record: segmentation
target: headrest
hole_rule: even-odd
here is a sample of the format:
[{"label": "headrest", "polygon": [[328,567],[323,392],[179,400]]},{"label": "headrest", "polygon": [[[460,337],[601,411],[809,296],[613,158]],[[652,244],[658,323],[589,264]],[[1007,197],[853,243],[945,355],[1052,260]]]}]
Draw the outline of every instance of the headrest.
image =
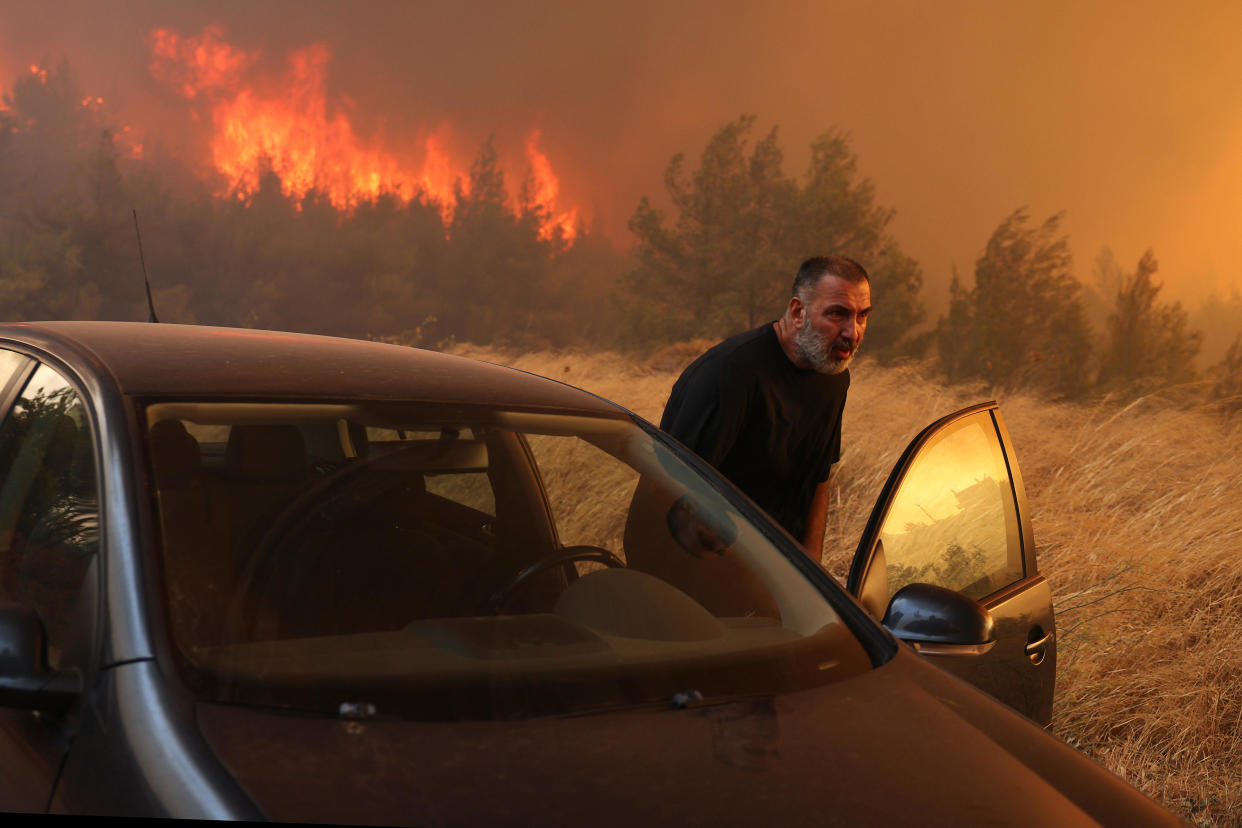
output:
[{"label": "headrest", "polygon": [[160,420],[152,426],[149,433],[151,459],[157,485],[161,489],[182,487],[195,478],[201,470],[202,463],[199,443],[179,420]]},{"label": "headrest", "polygon": [[303,480],[307,473],[308,461],[304,438],[296,426],[285,424],[251,424],[233,426],[230,431],[225,455],[226,467],[231,474],[255,482],[295,482]]}]

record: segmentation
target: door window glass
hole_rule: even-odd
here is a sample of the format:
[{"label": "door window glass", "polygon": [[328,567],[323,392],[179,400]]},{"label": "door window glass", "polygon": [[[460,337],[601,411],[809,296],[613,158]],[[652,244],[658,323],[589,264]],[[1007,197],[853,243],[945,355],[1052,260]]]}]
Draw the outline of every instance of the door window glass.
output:
[{"label": "door window glass", "polygon": [[38,611],[46,627],[52,667],[64,666],[62,656],[69,630],[69,620],[78,602],[89,566],[98,549],[99,540],[94,457],[89,425],[80,398],[59,374],[43,365],[33,375],[0,429],[0,592],[5,600],[20,603]]},{"label": "door window glass", "polygon": [[1024,573],[1019,526],[1008,471],[991,415],[985,411],[969,416],[938,433],[923,447],[901,482],[879,535],[886,555],[890,596],[909,583],[922,582],[945,587],[979,599],[1022,578]]},{"label": "door window glass", "polygon": [[[29,362],[27,358],[14,352],[6,350],[0,350],[0,402],[8,398],[9,384],[18,381],[18,371]],[[0,419],[3,419],[3,412],[0,412]]]}]

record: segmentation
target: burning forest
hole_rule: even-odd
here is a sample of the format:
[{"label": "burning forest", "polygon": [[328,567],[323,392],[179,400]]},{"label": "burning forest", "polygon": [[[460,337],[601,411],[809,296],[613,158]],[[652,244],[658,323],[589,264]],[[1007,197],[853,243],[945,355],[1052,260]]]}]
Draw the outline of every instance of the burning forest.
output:
[{"label": "burning forest", "polygon": [[[284,70],[279,76],[257,76],[253,68],[260,54],[231,47],[219,26],[210,26],[197,35],[183,36],[173,29],[157,29],[150,35],[150,73],[192,104],[192,117],[211,123],[210,151],[212,167],[224,182],[218,193],[249,203],[258,189],[265,170],[279,177],[282,193],[298,203],[314,190],[336,208],[346,212],[386,195],[405,205],[416,198],[438,204],[448,220],[459,197],[469,194],[469,171],[452,147],[452,125],[445,123],[428,130],[420,143],[421,158],[409,147],[388,147],[381,140],[366,142],[357,135],[348,115],[348,97],[331,107],[327,92],[327,73],[332,56],[328,45],[320,43],[294,50],[284,60]],[[546,240],[557,234],[571,241],[577,232],[578,207],[564,203],[553,164],[539,146],[540,132],[534,128],[524,144],[526,169],[507,168],[508,179],[523,181],[521,200],[512,207],[538,214],[540,237]]]},{"label": "burning forest", "polygon": [[[412,134],[360,133],[349,91],[330,92],[331,48],[316,42],[273,56],[233,45],[222,26],[212,24],[195,33],[155,27],[146,38],[148,80],[170,103],[162,120],[123,120],[68,61],[33,66],[11,82],[0,103],[1,210],[21,231],[0,262],[0,286],[8,314],[16,317],[131,318],[140,296],[124,220],[131,207],[138,209],[149,244],[157,300],[165,317],[177,321],[290,328],[353,335],[412,335],[429,339],[546,336],[551,343],[580,339],[584,333],[556,315],[556,306],[603,299],[623,259],[567,195],[536,124],[512,147],[488,138],[474,150],[464,146],[449,120],[425,125]],[[593,285],[575,285],[569,275],[585,266],[599,276]],[[172,149],[167,135],[189,136]],[[554,293],[562,298],[535,304]]]}]

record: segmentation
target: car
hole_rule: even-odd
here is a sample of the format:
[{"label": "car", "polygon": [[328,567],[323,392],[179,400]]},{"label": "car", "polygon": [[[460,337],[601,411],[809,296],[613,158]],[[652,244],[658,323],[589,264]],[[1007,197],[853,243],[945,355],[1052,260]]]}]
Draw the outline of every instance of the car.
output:
[{"label": "car", "polygon": [[1010,441],[993,402],[940,419],[912,443],[883,490],[844,587],[809,560],[796,541],[693,453],[625,409],[560,382],[455,356],[393,345],[276,332],[140,323],[63,322],[0,325],[0,808],[7,811],[410,825],[513,823],[1176,824],[1171,814],[1040,727],[1050,718],[1056,638],[1047,583],[1037,569],[1025,495]]}]

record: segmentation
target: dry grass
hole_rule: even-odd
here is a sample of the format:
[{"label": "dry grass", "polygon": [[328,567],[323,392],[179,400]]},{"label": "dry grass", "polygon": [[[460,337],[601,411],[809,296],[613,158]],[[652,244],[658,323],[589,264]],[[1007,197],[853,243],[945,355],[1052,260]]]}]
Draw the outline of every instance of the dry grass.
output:
[{"label": "dry grass", "polygon": [[[1091,406],[1049,403],[1021,393],[1000,399],[1019,457],[1031,505],[1040,566],[1053,585],[1060,636],[1055,732],[1177,813],[1203,825],[1242,825],[1242,555],[1242,468],[1235,449],[1242,436],[1242,419],[1229,420],[1152,397],[1124,406],[1106,402]],[[844,456],[835,473],[825,564],[842,578],[875,497],[907,441],[935,417],[989,397],[987,389],[939,386],[921,365],[881,368],[865,361],[856,367],[846,415]],[[458,352],[561,379],[618,402],[656,421],[679,370],[703,348],[697,343],[670,349],[639,365],[615,354],[549,353],[512,355],[464,347]]]}]

